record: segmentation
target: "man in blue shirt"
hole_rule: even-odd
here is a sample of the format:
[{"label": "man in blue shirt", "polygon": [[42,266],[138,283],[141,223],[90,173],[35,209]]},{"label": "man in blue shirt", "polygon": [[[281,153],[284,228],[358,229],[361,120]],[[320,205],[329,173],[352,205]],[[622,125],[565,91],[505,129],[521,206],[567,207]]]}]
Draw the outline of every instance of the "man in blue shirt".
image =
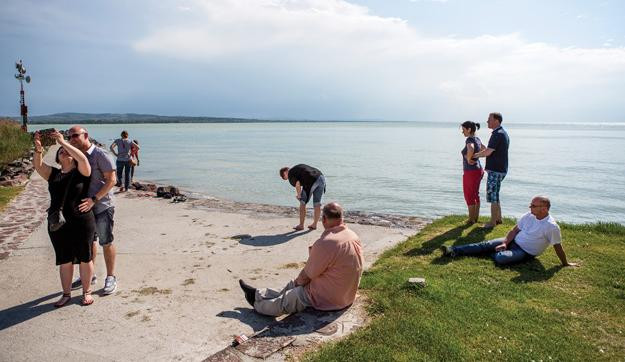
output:
[{"label": "man in blue shirt", "polygon": [[502,224],[502,218],[499,194],[501,183],[507,174],[508,168],[508,150],[510,141],[507,133],[501,125],[503,119],[501,113],[490,113],[487,123],[488,127],[493,130],[486,149],[474,155],[474,157],[486,157],[486,162],[485,169],[488,174],[487,181],[487,200],[491,205],[491,217],[490,222],[484,225],[484,228],[493,228],[498,224]]}]

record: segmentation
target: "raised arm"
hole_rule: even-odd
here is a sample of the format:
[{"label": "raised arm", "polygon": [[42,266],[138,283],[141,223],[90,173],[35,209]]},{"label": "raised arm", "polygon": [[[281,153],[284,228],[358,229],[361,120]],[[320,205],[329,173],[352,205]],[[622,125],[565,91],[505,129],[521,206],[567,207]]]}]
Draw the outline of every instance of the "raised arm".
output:
[{"label": "raised arm", "polygon": [[35,147],[33,161],[35,170],[43,179],[47,181],[51,173],[52,169],[49,165],[43,163],[43,148],[40,140],[40,136],[39,132],[35,132],[34,137],[34,145]]},{"label": "raised arm", "polygon": [[67,151],[77,163],[78,167],[78,171],[84,176],[91,176],[91,168],[87,158],[86,157],[83,152],[79,150],[64,139],[63,135],[59,131],[54,131],[51,136],[55,139],[57,143]]}]

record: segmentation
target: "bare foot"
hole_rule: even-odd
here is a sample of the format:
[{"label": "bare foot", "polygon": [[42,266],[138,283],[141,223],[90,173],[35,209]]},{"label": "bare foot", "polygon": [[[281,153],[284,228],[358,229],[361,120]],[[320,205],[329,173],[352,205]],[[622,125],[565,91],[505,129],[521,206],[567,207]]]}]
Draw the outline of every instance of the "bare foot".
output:
[{"label": "bare foot", "polygon": [[302,225],[298,225],[292,228],[295,229],[293,230],[300,231],[304,229],[304,226]]},{"label": "bare foot", "polygon": [[308,229],[311,230],[316,230],[317,226],[316,225],[312,225],[312,224],[308,226]]},{"label": "bare foot", "polygon": [[54,307],[58,308],[62,307],[68,303],[71,299],[71,295],[67,293],[64,293],[61,297],[54,305]]},{"label": "bare foot", "polygon": [[485,224],[481,227],[484,229],[491,229],[495,228],[496,225],[493,225],[489,223]]}]

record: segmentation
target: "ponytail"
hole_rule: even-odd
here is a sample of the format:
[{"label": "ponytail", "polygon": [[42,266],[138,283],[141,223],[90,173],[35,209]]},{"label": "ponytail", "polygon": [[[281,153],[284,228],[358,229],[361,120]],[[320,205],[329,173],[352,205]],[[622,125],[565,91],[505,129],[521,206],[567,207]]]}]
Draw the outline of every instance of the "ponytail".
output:
[{"label": "ponytail", "polygon": [[466,121],[461,124],[461,126],[464,128],[469,129],[471,133],[475,133],[476,129],[479,129],[481,124],[470,121]]}]

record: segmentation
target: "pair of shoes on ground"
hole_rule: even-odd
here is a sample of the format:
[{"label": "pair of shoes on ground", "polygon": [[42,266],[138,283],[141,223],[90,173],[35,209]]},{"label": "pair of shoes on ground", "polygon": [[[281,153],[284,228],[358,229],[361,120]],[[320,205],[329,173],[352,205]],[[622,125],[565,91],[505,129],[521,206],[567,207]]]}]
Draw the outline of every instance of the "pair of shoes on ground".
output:
[{"label": "pair of shoes on ground", "polygon": [[[55,308],[60,308],[68,304],[71,300],[71,294],[69,293],[64,293],[61,297],[54,305]],[[85,292],[84,291],[81,303],[82,306],[87,306],[93,304],[94,300],[92,296],[91,295],[91,290],[89,290]]]},{"label": "pair of shoes on ground", "polygon": [[253,307],[254,307],[255,300],[256,288],[253,287],[246,283],[241,279],[239,281],[240,286],[244,293],[246,301]]},{"label": "pair of shoes on ground", "polygon": [[[116,291],[117,287],[116,277],[114,276],[107,276],[105,280],[104,288],[103,289],[103,293],[104,295],[108,295],[112,294]],[[82,285],[80,277],[78,277],[72,284],[72,288],[77,288],[81,286]],[[95,285],[97,281],[97,277],[94,273],[91,280],[91,285]]]}]

